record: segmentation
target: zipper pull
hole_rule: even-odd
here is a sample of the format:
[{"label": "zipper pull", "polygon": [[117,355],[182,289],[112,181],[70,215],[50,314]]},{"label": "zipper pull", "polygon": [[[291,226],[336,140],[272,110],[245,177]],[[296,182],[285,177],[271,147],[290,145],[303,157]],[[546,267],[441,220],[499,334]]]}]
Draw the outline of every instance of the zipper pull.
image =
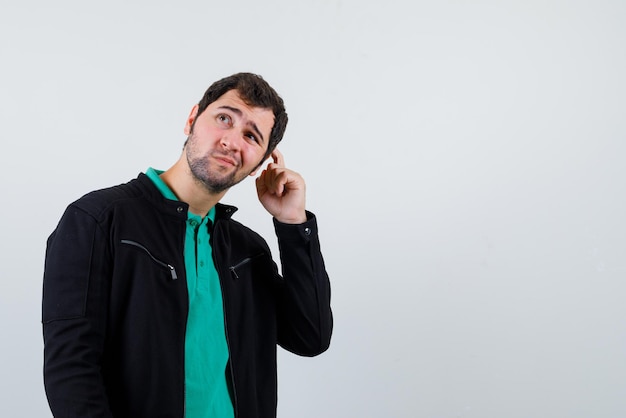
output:
[{"label": "zipper pull", "polygon": [[167,265],[167,266],[170,270],[171,275],[172,279],[173,280],[177,280],[177,274],[175,269],[172,265],[168,264]]},{"label": "zipper pull", "polygon": [[230,269],[232,274],[233,274],[236,279],[239,279],[239,277],[236,272],[236,267],[238,266],[232,266],[228,269]]}]

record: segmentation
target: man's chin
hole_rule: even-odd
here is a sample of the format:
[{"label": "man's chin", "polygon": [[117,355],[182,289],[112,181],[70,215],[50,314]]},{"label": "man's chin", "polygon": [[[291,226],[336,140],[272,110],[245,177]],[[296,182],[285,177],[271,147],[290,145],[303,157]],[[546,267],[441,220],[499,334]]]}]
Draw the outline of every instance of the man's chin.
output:
[{"label": "man's chin", "polygon": [[220,193],[228,191],[231,187],[239,183],[245,179],[245,177],[240,178],[242,179],[237,179],[233,176],[227,176],[229,177],[219,179],[215,178],[208,179],[205,181],[203,181],[204,186],[212,193]]}]

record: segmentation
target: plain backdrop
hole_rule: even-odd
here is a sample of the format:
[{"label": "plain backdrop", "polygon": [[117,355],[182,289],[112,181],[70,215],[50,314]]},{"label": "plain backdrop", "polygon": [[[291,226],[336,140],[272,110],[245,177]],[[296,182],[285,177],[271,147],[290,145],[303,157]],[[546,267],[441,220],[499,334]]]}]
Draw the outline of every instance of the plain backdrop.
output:
[{"label": "plain backdrop", "polygon": [[[67,204],[89,191],[127,181],[150,166],[166,170],[181,154],[185,117],[211,82],[237,71],[251,71],[263,75],[283,96],[291,119],[281,149],[289,166],[306,177],[309,209],[318,215],[325,260],[332,280],[335,329],[331,350],[313,360],[279,352],[279,417],[570,418],[613,418],[626,416],[626,221],[626,2],[620,0],[402,1],[398,0],[136,1],[0,1],[0,169],[2,188],[0,255],[0,417],[50,417],[42,383],[41,288],[45,242]],[[263,234],[276,249],[271,220],[257,201],[251,179],[229,192],[224,201],[240,207],[237,218]]]}]

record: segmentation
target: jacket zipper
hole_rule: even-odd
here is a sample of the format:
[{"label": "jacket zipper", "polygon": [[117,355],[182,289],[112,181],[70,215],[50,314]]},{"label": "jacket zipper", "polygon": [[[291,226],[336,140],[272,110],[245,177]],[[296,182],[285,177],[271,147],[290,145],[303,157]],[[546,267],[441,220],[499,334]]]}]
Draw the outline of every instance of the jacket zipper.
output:
[{"label": "jacket zipper", "polygon": [[236,264],[230,267],[229,268],[229,269],[234,277],[234,278],[239,279],[239,276],[236,271],[239,268],[247,264],[253,260],[262,256],[263,254],[264,253],[260,253],[256,255],[251,257],[247,257],[242,260]]},{"label": "jacket zipper", "polygon": [[171,276],[172,280],[177,280],[178,278],[175,268],[170,264],[164,262],[154,257],[148,249],[142,245],[134,241],[130,240],[122,239],[121,242],[123,244],[128,244],[134,246],[143,250],[153,261],[162,266],[169,269]]}]

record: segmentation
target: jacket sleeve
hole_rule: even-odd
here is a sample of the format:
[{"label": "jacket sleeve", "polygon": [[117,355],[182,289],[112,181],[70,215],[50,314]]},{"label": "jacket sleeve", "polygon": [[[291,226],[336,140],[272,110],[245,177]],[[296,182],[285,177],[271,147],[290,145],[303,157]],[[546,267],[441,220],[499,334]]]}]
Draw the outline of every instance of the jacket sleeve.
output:
[{"label": "jacket sleeve", "polygon": [[283,279],[278,296],[278,343],[284,348],[294,353],[305,356],[315,356],[325,351],[329,346],[332,332],[333,320],[330,304],[330,285],[320,247],[316,218],[312,213],[307,212],[308,219],[305,223],[296,225],[284,224],[274,220],[275,229],[278,239]]},{"label": "jacket sleeve", "polygon": [[55,418],[74,417],[111,417],[101,371],[102,357],[105,335],[108,296],[107,286],[110,268],[105,261],[107,249],[106,238],[95,219],[77,207],[73,205],[66,210],[57,228],[48,239],[46,253],[43,286],[42,318],[44,345],[44,385],[51,410]]}]

